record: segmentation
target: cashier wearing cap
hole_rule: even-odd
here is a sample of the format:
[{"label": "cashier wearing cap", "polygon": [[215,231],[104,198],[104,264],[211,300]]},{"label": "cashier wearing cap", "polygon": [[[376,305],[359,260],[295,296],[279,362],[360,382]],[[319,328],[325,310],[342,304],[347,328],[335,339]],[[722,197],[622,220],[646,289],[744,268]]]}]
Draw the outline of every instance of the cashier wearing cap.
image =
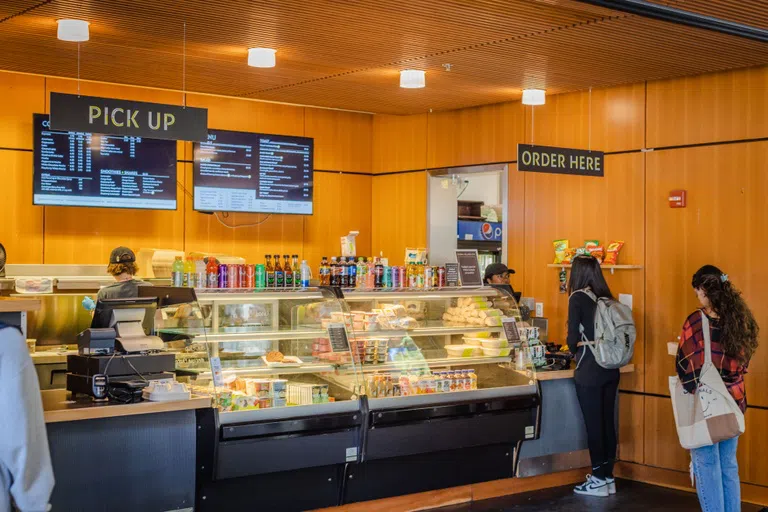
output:
[{"label": "cashier wearing cap", "polygon": [[[511,290],[510,279],[510,275],[516,272],[512,269],[508,269],[508,267],[501,263],[492,263],[486,267],[484,281],[486,285],[510,285]],[[513,297],[515,292],[512,288]]]},{"label": "cashier wearing cap", "polygon": [[132,250],[126,247],[117,247],[111,252],[107,272],[112,275],[117,282],[101,289],[98,294],[97,300],[107,299],[134,298],[138,296],[138,286],[149,286],[150,284],[134,278],[134,276],[138,271],[135,254]]}]

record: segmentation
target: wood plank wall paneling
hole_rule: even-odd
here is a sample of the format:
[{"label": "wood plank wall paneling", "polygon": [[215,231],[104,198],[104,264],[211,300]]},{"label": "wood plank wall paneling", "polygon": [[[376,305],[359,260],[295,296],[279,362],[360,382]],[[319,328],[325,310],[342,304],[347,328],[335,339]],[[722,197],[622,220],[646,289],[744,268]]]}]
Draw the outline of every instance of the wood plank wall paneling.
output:
[{"label": "wood plank wall paneling", "polygon": [[45,78],[40,76],[26,75],[4,72],[0,72],[0,147],[19,149],[33,149],[33,129],[32,114],[45,112],[46,96],[44,92]]},{"label": "wood plank wall paneling", "polygon": [[768,67],[757,67],[669,80],[648,82],[646,134],[648,148],[768,137]]},{"label": "wood plank wall paneling", "polygon": [[426,247],[427,239],[427,173],[423,171],[387,175],[374,177],[372,184],[372,254],[377,257],[381,251],[389,260],[390,265],[402,265],[404,260],[404,251],[406,247]]},{"label": "wood plank wall paneling", "polygon": [[316,169],[365,173],[371,173],[372,116],[358,113],[307,108],[305,112],[305,136],[315,138],[314,168]]},{"label": "wood plank wall paneling", "polygon": [[[644,156],[639,153],[606,156],[604,179],[574,176],[534,173],[525,173],[525,283],[522,289],[523,295],[544,303],[544,316],[549,319],[549,339],[565,344],[568,300],[567,295],[559,293],[558,269],[546,267],[554,260],[553,240],[567,238],[573,247],[583,246],[586,239],[598,239],[604,247],[612,240],[622,240],[626,242],[619,256],[619,263],[642,265],[644,260]],[[619,270],[613,275],[603,272],[614,295],[624,293],[633,295],[633,309],[638,331],[634,360],[635,372],[622,380],[622,388],[642,391],[644,370],[644,338],[643,325],[645,285],[644,270]]]},{"label": "wood plank wall paneling", "polygon": [[9,263],[23,263],[38,264],[43,262],[43,207],[32,205],[33,188],[32,153],[15,151],[0,150],[0,171],[2,178],[0,189],[0,207],[2,211],[0,226],[0,242],[5,247]]},{"label": "wood plank wall paneling", "polygon": [[[649,153],[647,157],[647,295],[656,298],[648,304],[646,321],[648,344],[646,391],[668,395],[667,377],[675,366],[667,354],[666,343],[676,340],[685,318],[699,306],[690,284],[692,274],[703,264],[715,264],[728,274],[733,284],[742,291],[764,333],[768,326],[768,297],[765,293],[768,271],[764,256],[768,251],[768,210],[765,206],[765,198],[768,194],[768,175],[765,171],[765,164],[768,159],[768,142],[700,147]],[[768,406],[768,352],[763,348],[752,362],[747,379],[748,400],[753,405]],[[687,189],[689,205],[684,209],[669,209],[667,202],[668,192],[674,189]]]},{"label": "wood plank wall paneling", "polygon": [[[645,410],[644,405],[644,396],[632,394],[619,393],[619,427],[618,431],[619,447],[618,459],[642,464],[644,460],[644,434],[643,436]],[[626,377],[627,373],[621,377]]]},{"label": "wood plank wall paneling", "polygon": [[680,447],[676,429],[674,417],[670,399],[651,396],[645,396],[644,406],[645,410],[644,441],[644,464],[657,467],[682,471],[688,471],[690,459],[689,453]]},{"label": "wood plank wall paneling", "polygon": [[[590,129],[591,128],[591,149],[608,152],[623,151],[644,148],[645,84],[636,84],[593,90],[591,94],[587,91],[558,95],[547,97],[545,106],[525,107],[525,142],[553,146],[588,149],[590,145]],[[531,124],[535,136],[531,138]]]},{"label": "wood plank wall paneling", "polygon": [[435,168],[502,162],[508,162],[516,160],[517,143],[522,142],[524,137],[523,108],[521,102],[511,102],[479,107],[441,112],[429,114],[427,146],[428,152],[427,159],[428,167]]},{"label": "wood plank wall paneling", "polygon": [[208,108],[208,128],[239,131],[300,136],[304,136],[305,130],[305,107],[254,101],[245,99],[194,94],[188,94],[186,103],[190,106]]},{"label": "wood plank wall paneling", "polygon": [[508,164],[508,211],[507,234],[508,238],[507,255],[507,263],[509,268],[515,270],[515,274],[510,275],[510,283],[515,291],[524,291],[526,270],[525,260],[526,242],[525,231],[526,227],[525,220],[525,179],[526,173],[518,172],[516,164]]},{"label": "wood plank wall paneling", "polygon": [[305,218],[304,231],[304,257],[313,269],[317,268],[323,255],[329,257],[340,255],[340,238],[355,229],[361,233],[357,238],[357,254],[361,256],[371,255],[371,199],[373,178],[369,176],[319,172],[315,176],[315,188],[314,215]]},{"label": "wood plank wall paneling", "polygon": [[741,481],[768,487],[768,459],[764,456],[768,450],[768,438],[765,434],[768,429],[768,410],[762,409],[748,409],[746,415],[746,431],[739,439],[738,456]]},{"label": "wood plank wall paneling", "polygon": [[428,118],[427,113],[409,116],[373,115],[372,170],[374,174],[412,170],[421,170],[427,168],[427,126]]}]

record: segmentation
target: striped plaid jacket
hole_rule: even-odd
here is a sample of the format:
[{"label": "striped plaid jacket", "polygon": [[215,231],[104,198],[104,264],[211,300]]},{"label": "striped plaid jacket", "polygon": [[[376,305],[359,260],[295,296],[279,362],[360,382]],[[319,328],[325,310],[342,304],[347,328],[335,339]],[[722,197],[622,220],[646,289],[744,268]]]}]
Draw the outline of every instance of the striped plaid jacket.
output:
[{"label": "striped plaid jacket", "polygon": [[[676,367],[678,375],[684,388],[691,393],[695,392],[700,374],[705,358],[704,336],[701,319],[701,311],[697,310],[688,317],[684,324],[676,359]],[[725,385],[743,412],[745,412],[747,404],[744,376],[748,368],[738,360],[726,355],[720,342],[720,330],[718,326],[718,320],[710,318],[710,334],[713,364],[719,371]]]}]

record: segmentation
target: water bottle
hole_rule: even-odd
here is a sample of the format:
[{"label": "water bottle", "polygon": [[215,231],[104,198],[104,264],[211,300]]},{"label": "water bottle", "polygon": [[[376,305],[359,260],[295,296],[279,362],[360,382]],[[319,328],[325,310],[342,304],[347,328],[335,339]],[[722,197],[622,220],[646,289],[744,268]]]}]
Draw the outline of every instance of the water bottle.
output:
[{"label": "water bottle", "polygon": [[301,288],[309,288],[310,286],[311,273],[311,269],[306,260],[302,260],[302,263],[300,268],[301,284]]}]

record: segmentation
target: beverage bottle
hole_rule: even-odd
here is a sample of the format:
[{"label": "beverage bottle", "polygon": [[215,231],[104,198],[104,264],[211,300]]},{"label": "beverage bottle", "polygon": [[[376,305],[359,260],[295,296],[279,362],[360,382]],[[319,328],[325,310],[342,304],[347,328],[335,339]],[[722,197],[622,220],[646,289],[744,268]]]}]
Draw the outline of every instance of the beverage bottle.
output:
[{"label": "beverage bottle", "polygon": [[265,265],[266,279],[266,288],[275,288],[275,270],[273,266],[272,259],[271,255],[265,255],[265,259],[266,263]]},{"label": "beverage bottle", "polygon": [[567,292],[567,272],[565,267],[562,267],[560,272],[559,275],[559,293],[563,294]]},{"label": "beverage bottle", "polygon": [[340,275],[336,257],[332,257],[330,265],[330,281],[329,286],[340,286]]},{"label": "beverage bottle", "polygon": [[228,276],[229,270],[229,266],[225,264],[219,264],[218,283],[218,288],[229,288],[229,280]]},{"label": "beverage bottle", "polygon": [[329,286],[330,280],[329,276],[330,270],[328,266],[328,261],[326,256],[323,256],[319,267],[319,284],[322,286]]},{"label": "beverage bottle", "polygon": [[293,288],[297,288],[301,286],[301,269],[299,265],[298,256],[294,254],[292,257],[292,265],[294,281],[293,282]]},{"label": "beverage bottle", "polygon": [[391,271],[389,266],[383,266],[383,282],[382,284],[384,288],[391,288],[393,287],[393,283],[391,277]]},{"label": "beverage bottle", "polygon": [[274,288],[283,288],[285,284],[285,278],[283,270],[280,261],[280,257],[277,253],[274,257],[274,265],[275,279]]},{"label": "beverage bottle", "polygon": [[310,286],[311,272],[311,267],[307,264],[306,260],[302,260],[300,271],[300,280],[302,288],[307,288]]},{"label": "beverage bottle", "polygon": [[196,288],[205,288],[207,285],[207,280],[206,267],[204,261],[199,258],[194,261],[196,278],[195,276]]},{"label": "beverage bottle", "polygon": [[294,278],[293,271],[292,267],[290,263],[290,255],[284,255],[284,263],[283,267],[284,277],[284,282],[285,280],[284,286],[287,288],[293,288],[294,282]]},{"label": "beverage bottle", "polygon": [[360,288],[364,288],[366,284],[366,270],[365,259],[361,256],[356,263],[356,287]]},{"label": "beverage bottle", "polygon": [[209,256],[208,262],[206,266],[206,287],[214,289],[218,287],[218,275],[219,267],[217,262],[215,258]]},{"label": "beverage bottle", "polygon": [[380,258],[376,258],[374,268],[375,272],[375,276],[374,287],[379,288],[383,287],[383,266],[381,262]]},{"label": "beverage bottle", "polygon": [[349,268],[345,257],[340,257],[339,261],[340,279],[340,286],[344,288],[349,287]]},{"label": "beverage bottle", "polygon": [[255,288],[262,289],[266,287],[266,269],[264,264],[255,264],[254,274]]},{"label": "beverage bottle", "polygon": [[190,287],[195,287],[195,267],[191,257],[187,257],[183,264],[183,286]]},{"label": "beverage bottle", "polygon": [[375,266],[372,258],[368,258],[366,266],[366,288],[371,289],[375,288]]},{"label": "beverage bottle", "polygon": [[357,266],[354,261],[354,258],[350,258],[348,265],[349,283],[349,288],[355,288],[357,285]]},{"label": "beverage bottle", "polygon": [[173,264],[171,270],[172,282],[172,286],[179,287],[184,286],[184,264],[180,256],[176,256]]}]

